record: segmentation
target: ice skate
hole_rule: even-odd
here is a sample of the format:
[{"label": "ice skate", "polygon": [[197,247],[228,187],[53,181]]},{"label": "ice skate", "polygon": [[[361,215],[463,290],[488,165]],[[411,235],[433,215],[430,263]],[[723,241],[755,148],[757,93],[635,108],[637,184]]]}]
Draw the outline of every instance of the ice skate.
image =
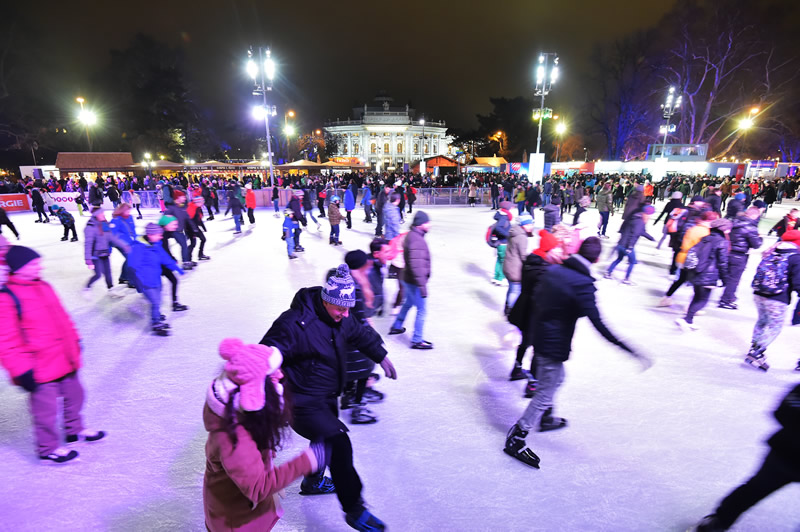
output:
[{"label": "ice skate", "polygon": [[603,278],[606,279],[610,280],[613,279],[612,273],[607,271],[607,272],[604,273]]},{"label": "ice skate", "polygon": [[734,310],[738,310],[738,306],[734,303],[732,302],[728,302],[720,301],[718,305],[718,308]]},{"label": "ice skate", "polygon": [[351,413],[351,423],[356,424],[372,424],[377,422],[378,420],[377,416],[363,404],[354,404]]},{"label": "ice skate", "polygon": [[40,455],[39,458],[47,463],[56,464],[62,464],[78,458],[79,454],[77,451],[59,447],[52,452],[46,455]]},{"label": "ice skate", "polygon": [[154,335],[163,336],[167,336],[170,334],[169,329],[169,325],[162,321],[163,322],[157,322],[152,325],[151,329]]},{"label": "ice skate", "polygon": [[300,495],[318,495],[335,493],[335,487],[332,480],[328,477],[320,476],[318,477],[305,477],[301,483]]},{"label": "ice skate", "polygon": [[[766,362],[766,358],[763,352],[751,352],[745,357],[745,362],[750,365],[765,372],[768,371],[769,367],[768,363]],[[800,363],[798,365],[800,368]]]},{"label": "ice skate", "polygon": [[697,330],[697,327],[693,324],[686,321],[685,318],[679,318],[675,320],[675,324],[684,332],[688,332],[692,331]]},{"label": "ice skate", "polygon": [[672,302],[672,298],[668,296],[664,296],[658,303],[657,306],[660,307],[667,307],[671,306]]},{"label": "ice skate", "polygon": [[107,434],[103,431],[96,431],[88,429],[84,429],[76,435],[67,435],[65,439],[67,444],[72,444],[80,442],[95,442],[103,439]]},{"label": "ice skate", "polygon": [[566,419],[560,417],[552,416],[553,409],[551,407],[546,410],[541,418],[539,432],[543,432],[561,429],[566,427],[568,423]]},{"label": "ice skate", "polygon": [[348,525],[357,530],[363,532],[378,532],[386,529],[386,525],[382,521],[365,509],[364,508],[359,515],[347,514],[345,518]]},{"label": "ice skate", "polygon": [[504,451],[507,454],[529,466],[539,469],[540,459],[532,450],[527,447],[525,439],[529,431],[523,431],[516,423],[509,431],[506,440]]},{"label": "ice skate", "polygon": [[189,309],[189,307],[180,303],[176,301],[177,302],[173,302],[172,309],[173,311],[178,312],[185,311]]},{"label": "ice skate", "polygon": [[199,258],[199,260],[204,261],[210,260],[211,258],[210,256],[204,255],[200,255]]},{"label": "ice skate", "polygon": [[524,393],[524,397],[528,399],[532,398],[535,394],[537,387],[538,382],[536,379],[530,378],[526,385]]},{"label": "ice skate", "polygon": [[530,378],[530,373],[523,369],[522,370],[521,364],[515,363],[509,378],[510,381],[516,381]]},{"label": "ice skate", "polygon": [[800,358],[797,363],[797,366],[795,367],[795,371],[800,371]]},{"label": "ice skate", "polygon": [[373,388],[367,388],[363,394],[363,398],[364,402],[369,403],[378,403],[382,402],[385,398],[385,394],[376,390]]},{"label": "ice skate", "polygon": [[691,530],[694,532],[722,532],[726,530],[726,528],[719,521],[715,513],[710,515],[706,516]]}]

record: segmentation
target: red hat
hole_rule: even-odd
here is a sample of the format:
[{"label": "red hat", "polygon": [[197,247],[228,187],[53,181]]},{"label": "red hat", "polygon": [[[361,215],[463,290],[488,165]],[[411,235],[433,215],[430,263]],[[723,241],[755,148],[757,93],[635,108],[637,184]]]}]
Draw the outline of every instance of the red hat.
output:
[{"label": "red hat", "polygon": [[782,236],[782,241],[790,242],[796,245],[800,246],[800,230],[790,230],[785,232]]},{"label": "red hat", "polygon": [[539,256],[544,259],[549,251],[555,248],[559,245],[559,241],[553,234],[543,228],[539,233],[540,238],[539,247],[533,253]]}]

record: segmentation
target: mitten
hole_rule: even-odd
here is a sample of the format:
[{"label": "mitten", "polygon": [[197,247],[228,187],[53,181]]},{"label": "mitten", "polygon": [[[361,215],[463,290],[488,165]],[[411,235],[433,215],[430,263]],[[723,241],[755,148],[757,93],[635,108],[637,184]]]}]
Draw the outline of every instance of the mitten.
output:
[{"label": "mitten", "polygon": [[18,385],[28,392],[34,392],[37,387],[37,384],[34,378],[33,371],[32,369],[18,376],[13,379],[14,384]]}]

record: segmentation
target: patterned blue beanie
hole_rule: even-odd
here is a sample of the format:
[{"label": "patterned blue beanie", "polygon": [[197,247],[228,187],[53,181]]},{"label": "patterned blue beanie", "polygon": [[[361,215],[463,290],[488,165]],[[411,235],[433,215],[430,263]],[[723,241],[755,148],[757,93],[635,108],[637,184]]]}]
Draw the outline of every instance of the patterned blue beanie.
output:
[{"label": "patterned blue beanie", "polygon": [[355,285],[350,273],[349,267],[345,264],[341,264],[333,275],[329,276],[323,289],[321,296],[323,300],[333,305],[349,308],[353,308],[356,304],[355,291]]}]

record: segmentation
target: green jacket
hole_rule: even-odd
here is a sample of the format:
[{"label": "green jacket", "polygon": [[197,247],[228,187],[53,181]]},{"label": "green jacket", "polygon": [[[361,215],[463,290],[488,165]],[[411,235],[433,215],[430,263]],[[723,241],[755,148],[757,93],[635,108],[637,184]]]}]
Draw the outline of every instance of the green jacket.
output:
[{"label": "green jacket", "polygon": [[597,193],[596,198],[596,202],[598,211],[603,212],[608,212],[612,211],[612,196],[611,191],[603,189]]}]

